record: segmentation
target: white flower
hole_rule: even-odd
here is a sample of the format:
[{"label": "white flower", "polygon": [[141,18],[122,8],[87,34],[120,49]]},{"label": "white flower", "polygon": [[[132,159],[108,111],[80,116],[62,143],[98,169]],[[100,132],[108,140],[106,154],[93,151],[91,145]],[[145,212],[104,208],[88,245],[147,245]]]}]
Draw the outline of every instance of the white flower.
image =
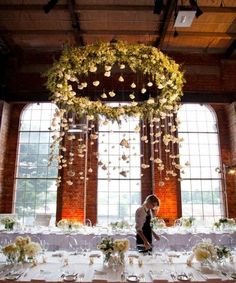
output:
[{"label": "white flower", "polygon": [[124,82],[124,79],[122,75],[118,78],[119,83],[120,82]]},{"label": "white flower", "polygon": [[113,91],[110,91],[109,94],[110,97],[113,97],[117,94]]},{"label": "white flower", "polygon": [[93,85],[96,86],[97,86],[101,83],[98,81],[93,81]]},{"label": "white flower", "polygon": [[141,91],[142,94],[146,93],[147,89],[146,91],[146,88],[142,88]]}]

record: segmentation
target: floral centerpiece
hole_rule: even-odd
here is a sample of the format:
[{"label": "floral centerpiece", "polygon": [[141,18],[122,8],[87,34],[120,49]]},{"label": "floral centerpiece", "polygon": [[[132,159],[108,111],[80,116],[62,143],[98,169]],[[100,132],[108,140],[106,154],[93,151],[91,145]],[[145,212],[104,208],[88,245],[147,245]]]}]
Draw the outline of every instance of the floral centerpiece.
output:
[{"label": "floral centerpiece", "polygon": [[17,222],[15,218],[8,216],[5,217],[1,219],[1,223],[4,225],[6,230],[13,230],[14,224]]},{"label": "floral centerpiece", "polygon": [[129,223],[125,220],[120,220],[122,221],[111,222],[110,225],[112,228],[113,229],[129,229],[130,227]]},{"label": "floral centerpiece", "polygon": [[41,248],[39,244],[30,240],[32,239],[29,236],[25,237],[18,236],[15,240],[15,241],[9,244],[2,248],[2,250],[3,254],[7,257],[7,261],[11,263],[18,262],[24,262],[27,260],[33,260],[36,255],[40,252]]},{"label": "floral centerpiece", "polygon": [[81,222],[68,219],[61,219],[61,220],[57,222],[57,227],[63,230],[69,230],[74,229],[76,230],[82,227],[84,225]]},{"label": "floral centerpiece", "polygon": [[157,217],[153,217],[151,220],[151,224],[154,229],[156,228],[157,229],[161,229],[166,227],[166,223],[165,223],[164,219],[159,218]]},{"label": "floral centerpiece", "polygon": [[220,261],[225,258],[227,258],[231,256],[231,252],[227,247],[223,246],[219,246],[213,243],[212,243],[211,239],[203,239],[203,241],[195,245],[193,249],[193,253],[188,259],[186,264],[191,265],[194,256],[196,260],[203,264],[211,264],[212,262],[216,262]]},{"label": "floral centerpiece", "polygon": [[129,240],[125,239],[114,239],[110,237],[106,237],[101,240],[97,247],[105,254],[104,263],[108,263],[108,265],[113,264],[123,264],[124,262],[124,254],[129,248]]},{"label": "floral centerpiece", "polygon": [[[150,129],[155,124],[159,130],[155,135],[155,140],[151,144],[163,142],[166,148],[165,153],[165,160],[169,156],[171,166],[166,167],[160,151],[154,151],[151,161],[157,164],[160,172],[165,171],[167,177],[162,180],[162,173],[159,183],[160,187],[164,185],[164,179],[179,176],[179,172],[184,167],[179,162],[179,158],[174,149],[176,144],[180,143],[183,139],[175,134],[180,121],[175,117],[183,94],[182,90],[185,80],[181,67],[174,61],[155,47],[142,44],[128,44],[124,42],[110,42],[105,43],[97,43],[76,48],[65,48],[58,61],[56,61],[47,73],[47,87],[51,94],[51,99],[58,107],[51,124],[51,130],[53,131],[49,165],[58,159],[60,171],[63,167],[71,168],[66,184],[72,187],[75,176],[74,168],[75,164],[74,148],[79,145],[71,146],[71,149],[65,148],[63,144],[68,140],[71,145],[76,142],[76,138],[72,131],[75,125],[79,125],[78,121],[86,119],[91,126],[85,128],[92,145],[98,136],[95,130],[95,123],[105,124],[109,121],[116,121],[120,124],[123,117],[135,117],[145,120],[150,124]],[[120,104],[116,106],[105,103],[113,100],[120,101],[121,96],[125,95],[124,100],[130,104]],[[85,144],[81,142],[81,146],[76,154],[78,158],[85,158]],[[103,170],[107,170],[108,166],[105,161],[98,160],[98,164]],[[149,143],[153,138],[147,138],[146,134],[142,134],[141,139],[143,143]],[[124,147],[129,147],[128,141],[124,139],[119,144]],[[128,171],[122,170],[118,173],[124,177],[128,176]],[[149,168],[150,164],[142,163],[143,170]],[[120,90],[124,88],[124,82],[126,82],[126,89],[125,94]],[[138,125],[134,131],[142,131]],[[60,175],[57,181],[58,186],[61,181]],[[88,174],[94,170],[89,167]],[[61,150],[58,156],[58,144]],[[119,170],[114,165],[114,170]],[[83,180],[84,176],[78,177]],[[90,179],[90,174],[86,176]]]},{"label": "floral centerpiece", "polygon": [[217,229],[221,228],[225,229],[223,228],[227,227],[231,228],[236,225],[236,223],[234,219],[232,218],[220,218],[219,220],[214,223],[214,227],[219,228]]},{"label": "floral centerpiece", "polygon": [[195,219],[196,218],[190,217],[181,217],[180,220],[181,226],[185,228],[191,228],[193,226]]}]

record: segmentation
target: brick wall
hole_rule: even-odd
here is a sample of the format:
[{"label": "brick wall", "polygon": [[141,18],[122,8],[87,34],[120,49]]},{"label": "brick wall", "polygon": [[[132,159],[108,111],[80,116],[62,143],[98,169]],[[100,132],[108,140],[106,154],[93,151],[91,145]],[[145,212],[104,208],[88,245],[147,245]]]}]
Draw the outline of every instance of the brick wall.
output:
[{"label": "brick wall", "polygon": [[[79,172],[84,171],[85,159],[76,159],[74,166],[76,176],[72,186],[67,185],[66,181],[69,180],[68,172],[68,168],[62,169],[62,177],[63,181],[58,190],[57,211],[57,220],[61,218],[68,218],[75,219],[82,221],[87,218],[91,219],[92,223],[96,223],[97,181],[97,158],[93,153],[97,151],[97,144],[91,145],[88,140],[88,167],[92,168],[94,172],[88,173],[88,180],[85,187],[85,179],[81,180]],[[1,105],[1,134],[0,139],[2,151],[0,160],[1,172],[0,177],[1,199],[1,212],[11,212],[12,208],[13,200],[15,166],[18,135],[19,117],[25,104],[7,104],[5,103]],[[152,182],[152,168],[143,170],[142,185],[143,189],[142,194],[142,201],[149,194],[153,192],[157,194],[161,201],[161,207],[159,216],[168,220],[170,224],[173,224],[174,220],[181,216],[181,206],[179,182],[174,178],[166,181],[164,186],[159,186],[160,177],[159,172],[154,165],[153,185]],[[219,127],[222,162],[227,165],[233,164],[236,158],[235,153],[235,120],[234,103],[227,105],[211,105],[216,112]],[[231,175],[227,175],[227,190],[229,213],[229,217],[235,217],[236,213],[236,203],[235,176]],[[142,147],[142,152],[147,156],[151,156],[151,151],[146,147]],[[84,205],[85,191],[86,190],[87,205],[85,209]]]},{"label": "brick wall", "polygon": [[[217,55],[208,56],[190,55],[192,56],[170,54],[179,63],[183,64],[183,68],[185,72],[186,83],[184,87],[184,91],[193,91],[197,93],[211,93],[213,98],[215,92],[220,93],[224,96],[226,92],[236,93],[236,61],[221,60]],[[4,103],[0,103],[0,144],[1,148],[0,159],[0,212],[10,212],[12,208],[14,187],[13,180],[15,172],[15,164],[18,133],[19,117],[24,104]],[[58,189],[58,202],[57,219],[64,217],[75,217],[79,219],[90,218],[94,224],[96,221],[97,183],[96,156],[89,153],[88,158],[91,167],[93,171],[89,176],[87,184],[87,215],[84,215],[84,182],[78,178],[73,187],[69,186],[64,182]],[[45,92],[44,81],[46,80],[41,77],[41,73],[48,68],[48,64],[51,64],[53,58],[48,55],[42,58],[29,56],[22,58],[20,64],[14,61],[11,62],[8,75],[8,89],[12,93],[16,93],[20,95],[23,93],[28,93],[34,97],[34,94]],[[179,188],[179,184],[175,179],[167,181],[164,187],[160,187],[158,184],[159,177],[156,168],[151,166],[149,170],[143,171],[142,186],[142,201],[152,191],[160,197],[161,201],[161,209],[159,215],[164,218],[168,218],[171,224],[176,218],[181,217],[181,208]],[[230,165],[236,163],[236,130],[235,103],[232,99],[232,104],[216,104],[212,105],[216,112],[219,125],[221,153],[223,163]],[[236,176],[227,175],[227,192],[229,208],[229,217],[236,217]],[[85,164],[78,160],[77,174]],[[150,156],[150,149],[145,148],[145,154]],[[63,170],[62,175],[67,179],[67,171]],[[198,101],[197,94],[194,102]],[[91,152],[97,150],[91,148]],[[151,170],[155,170],[153,175]],[[41,95],[36,98],[40,99]]]},{"label": "brick wall", "polygon": [[0,198],[1,208],[1,213],[9,213],[13,210],[14,194],[14,183],[15,169],[16,155],[18,135],[19,122],[19,118],[22,110],[25,104],[11,104],[4,103],[3,107],[0,133],[1,153],[0,164],[2,173],[0,177],[1,199]]}]

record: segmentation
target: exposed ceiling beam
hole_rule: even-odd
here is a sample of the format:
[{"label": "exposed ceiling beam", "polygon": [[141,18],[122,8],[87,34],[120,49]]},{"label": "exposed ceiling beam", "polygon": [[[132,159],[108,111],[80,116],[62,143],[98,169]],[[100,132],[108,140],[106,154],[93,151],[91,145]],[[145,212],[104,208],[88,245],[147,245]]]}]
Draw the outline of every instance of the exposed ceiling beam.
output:
[{"label": "exposed ceiling beam", "polygon": [[236,39],[233,40],[233,41],[226,51],[225,50],[224,58],[229,59],[227,58],[231,58],[230,57],[234,52],[236,48]]},{"label": "exposed ceiling beam", "polygon": [[[136,11],[153,11],[154,7],[154,5],[119,5],[121,4],[108,5],[100,4],[102,5],[96,4],[92,5],[82,4],[75,4],[75,9],[78,10],[106,10],[113,10],[118,11],[116,10],[125,11],[129,10]],[[11,11],[18,10],[16,11],[23,10],[30,10],[34,11],[42,9],[42,5],[35,4],[19,5],[8,5],[0,4],[0,9],[3,10],[13,10]],[[67,9],[68,5],[63,5],[58,3],[53,9],[54,10],[62,10]]]},{"label": "exposed ceiling beam", "polygon": [[82,36],[81,35],[80,30],[81,32],[80,28],[79,15],[76,13],[75,8],[75,0],[68,0],[68,6],[70,14],[72,24],[72,28],[74,29],[76,43],[80,46],[84,45]]},{"label": "exposed ceiling beam", "polygon": [[[135,35],[143,35],[158,36],[160,33],[160,31],[148,30],[79,30],[78,33],[80,35]],[[1,36],[2,35],[56,35],[65,35],[69,33],[73,33],[75,31],[71,30],[16,30],[5,30],[0,29]],[[196,38],[201,37],[210,37],[228,39],[236,39],[236,33],[213,32],[192,32],[182,31],[178,30],[178,37],[192,37]],[[170,35],[173,34],[173,31],[165,31],[165,36],[166,34]],[[161,36],[164,36],[163,33],[162,31]]]},{"label": "exposed ceiling beam", "polygon": [[[154,7],[154,5],[128,5],[116,4],[112,5],[96,4],[92,5],[86,4],[75,4],[75,10],[80,10],[78,11],[87,10],[104,10],[125,11],[130,11],[128,10],[137,11],[153,11]],[[4,4],[0,4],[0,9],[3,10],[18,10],[16,11],[25,10],[30,11],[30,10],[34,11],[41,10],[43,5],[35,4],[18,4],[20,5],[14,4],[10,5]],[[223,7],[201,6],[201,10],[205,13],[236,13],[236,7]],[[56,6],[52,9],[55,10],[66,10],[68,6],[68,5],[64,4],[60,4],[60,2],[58,2]],[[191,6],[183,6],[186,8],[191,8]],[[167,9],[166,8],[167,5],[162,8]]]},{"label": "exposed ceiling beam", "polygon": [[[184,91],[184,94],[181,100],[182,102],[187,103],[231,103],[235,101],[236,101],[236,93],[234,92],[214,92],[216,93],[210,92],[202,92]],[[37,91],[31,92],[33,91],[22,91],[20,90],[16,92],[18,93],[7,92],[7,90],[4,96],[0,96],[0,100],[1,99],[8,102],[44,102],[49,100],[50,94],[46,91],[37,92]],[[123,94],[124,93],[121,93],[116,95],[118,96],[119,94],[121,98]]]},{"label": "exposed ceiling beam", "polygon": [[158,38],[157,39],[154,45],[155,46],[160,48],[161,49],[163,45],[165,38],[173,12],[174,12],[176,4],[176,1],[174,0],[168,0],[167,9],[164,9],[164,14],[163,21],[160,28],[160,37]]},{"label": "exposed ceiling beam", "polygon": [[[192,37],[196,38],[203,37],[209,37],[229,39],[236,38],[236,33],[226,32],[192,32],[182,31],[178,29],[177,28],[178,34],[178,38],[182,36],[183,37]],[[173,32],[168,32],[168,34],[173,34]]]},{"label": "exposed ceiling beam", "polygon": [[[79,30],[78,33],[80,35],[135,35],[142,35],[159,36],[160,32],[159,31],[141,30]],[[11,35],[56,35],[54,36],[61,35],[65,35],[69,33],[74,33],[74,31],[72,30],[6,30],[0,30],[1,35],[6,35],[4,34]],[[179,31],[178,29],[178,37],[195,37],[193,38],[202,37],[210,37],[228,39],[236,39],[236,33],[211,32],[195,32]],[[174,33],[171,31],[165,31],[165,36],[166,34],[170,35]],[[164,40],[160,40],[159,46],[163,41]],[[160,36],[164,36],[162,32]]]},{"label": "exposed ceiling beam", "polygon": [[[79,33],[81,35],[131,35],[155,35],[157,36],[159,34],[158,31],[142,30],[80,30]],[[1,35],[2,34],[19,35],[59,35],[65,35],[69,33],[73,33],[73,30],[10,30],[4,31],[6,30],[0,30]]]}]

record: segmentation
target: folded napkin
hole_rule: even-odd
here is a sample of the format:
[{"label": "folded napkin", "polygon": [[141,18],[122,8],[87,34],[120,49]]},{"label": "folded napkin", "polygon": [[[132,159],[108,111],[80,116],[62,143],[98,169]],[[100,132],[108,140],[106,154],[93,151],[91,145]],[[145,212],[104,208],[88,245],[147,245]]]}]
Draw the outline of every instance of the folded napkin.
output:
[{"label": "folded napkin", "polygon": [[157,271],[150,270],[149,273],[150,276],[153,281],[156,280],[167,280],[168,282],[168,275],[160,271],[159,272]]},{"label": "folded napkin", "polygon": [[91,257],[95,257],[100,258],[101,256],[101,254],[97,253],[92,253],[88,256]]},{"label": "folded napkin", "polygon": [[168,255],[166,256],[170,257],[174,257],[179,258],[180,256],[180,254],[178,253],[173,252],[172,254],[171,252],[166,254]]},{"label": "folded napkin", "polygon": [[53,257],[63,257],[64,254],[60,252],[55,252],[57,253],[53,253],[52,256]]},{"label": "folded napkin", "polygon": [[139,258],[139,254],[133,253],[135,254],[129,254],[128,257]]},{"label": "folded napkin", "polygon": [[96,275],[106,275],[107,273],[105,271],[101,270],[95,270],[94,273]]},{"label": "folded napkin", "polygon": [[105,271],[101,270],[95,270],[94,273],[93,280],[91,281],[95,282],[93,281],[98,281],[102,282],[103,281],[107,281],[106,278],[107,273]]},{"label": "folded napkin", "polygon": [[24,273],[22,272],[11,272],[7,274],[6,273],[5,278],[7,280],[16,280]]}]

